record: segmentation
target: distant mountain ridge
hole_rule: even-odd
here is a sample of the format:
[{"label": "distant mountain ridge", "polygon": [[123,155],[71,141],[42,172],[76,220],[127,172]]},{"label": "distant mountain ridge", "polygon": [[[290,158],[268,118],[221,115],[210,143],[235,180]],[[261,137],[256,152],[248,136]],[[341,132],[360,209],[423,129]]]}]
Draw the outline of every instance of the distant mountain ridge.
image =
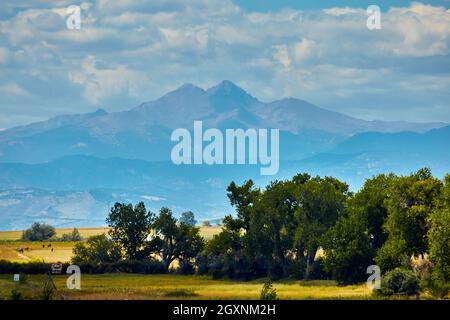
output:
[{"label": "distant mountain ridge", "polygon": [[[297,152],[295,158],[300,158],[322,152],[344,139],[355,134],[368,131],[389,132],[413,131],[422,132],[444,126],[444,123],[418,123],[375,121],[366,121],[317,107],[303,100],[289,98],[267,103],[263,103],[230,81],[224,81],[219,84],[206,90],[190,84],[186,84],[154,101],[148,102],[126,111],[108,113],[101,109],[91,113],[60,116],[44,121],[14,128],[0,132],[0,162],[17,162],[38,163],[69,155],[82,154],[98,157],[112,157],[116,156],[153,161],[164,161],[169,159],[171,144],[169,136],[174,128],[191,128],[194,120],[202,120],[205,127],[224,128],[277,128],[299,141],[312,138],[317,141],[305,152]],[[284,155],[290,159],[295,156],[291,154]]]}]

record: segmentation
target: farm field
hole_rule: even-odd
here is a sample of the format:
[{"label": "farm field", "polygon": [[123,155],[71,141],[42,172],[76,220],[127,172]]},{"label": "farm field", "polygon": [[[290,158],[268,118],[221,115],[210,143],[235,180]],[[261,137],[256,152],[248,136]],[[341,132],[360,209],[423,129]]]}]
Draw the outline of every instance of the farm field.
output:
[{"label": "farm field", "polygon": [[[55,299],[75,299],[92,300],[135,299],[198,299],[202,300],[215,299],[259,299],[260,292],[263,285],[263,281],[240,282],[224,280],[213,280],[208,276],[158,275],[115,274],[105,274],[101,275],[82,275],[81,282],[81,290],[70,290],[66,288],[67,275],[53,276],[57,289]],[[280,299],[371,299],[370,292],[366,285],[337,286],[334,281],[323,280],[317,281],[289,281],[275,282],[274,286]],[[29,275],[25,284],[14,283],[12,275],[0,275],[0,299],[8,298],[13,289],[20,291],[27,299],[39,299],[43,284],[47,277],[43,275]]]},{"label": "farm field", "polygon": [[[99,227],[95,228],[77,228],[80,233],[81,237],[86,238],[95,235],[101,234],[107,232],[109,229],[106,227]],[[0,241],[11,241],[20,240],[22,236],[23,231],[21,230],[16,230],[12,231],[0,231]],[[60,237],[64,234],[71,233],[73,229],[74,228],[63,228],[59,229],[55,229],[57,238],[58,237]]]},{"label": "farm field", "polygon": [[[1,259],[17,262],[27,262],[37,260],[47,262],[66,262],[70,261],[72,254],[72,250],[76,242],[27,242],[19,241],[23,231],[0,231],[0,261]],[[109,228],[80,228],[79,231],[83,238],[87,238],[90,236],[102,234],[107,232]],[[206,239],[210,239],[215,234],[220,232],[221,227],[201,227],[201,234]],[[70,233],[73,229],[56,229],[57,237],[59,237],[65,233]],[[30,248],[22,252],[17,251],[18,248]],[[51,247],[47,246],[51,243]]]}]

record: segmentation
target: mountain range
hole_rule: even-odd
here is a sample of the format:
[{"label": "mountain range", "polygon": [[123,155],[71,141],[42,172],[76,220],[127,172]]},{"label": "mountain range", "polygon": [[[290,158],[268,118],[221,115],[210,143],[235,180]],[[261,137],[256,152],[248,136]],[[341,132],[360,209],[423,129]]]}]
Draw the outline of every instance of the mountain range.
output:
[{"label": "mountain range", "polygon": [[[26,227],[34,221],[45,221],[61,226],[95,226],[102,225],[110,205],[116,201],[134,202],[143,200],[153,211],[162,206],[169,206],[178,214],[185,210],[193,210],[199,219],[216,219],[233,212],[226,199],[226,186],[232,180],[240,182],[252,178],[261,186],[274,179],[288,178],[298,172],[308,171],[312,174],[333,175],[348,182],[353,190],[359,188],[365,179],[375,174],[389,171],[405,174],[424,166],[430,167],[437,176],[442,176],[449,171],[449,156],[450,126],[444,123],[415,123],[396,121],[367,121],[318,107],[300,99],[288,98],[267,103],[260,101],[230,81],[225,81],[206,90],[190,84],[186,84],[154,101],[144,103],[127,111],[109,113],[101,109],[93,113],[56,116],[48,120],[14,128],[0,132],[0,229],[13,229]],[[170,134],[176,127],[192,130],[194,120],[202,120],[204,127],[223,129],[232,128],[280,128],[280,170],[277,176],[259,177],[259,168],[251,165],[177,166],[170,162],[170,152],[174,144],[170,140]]]}]

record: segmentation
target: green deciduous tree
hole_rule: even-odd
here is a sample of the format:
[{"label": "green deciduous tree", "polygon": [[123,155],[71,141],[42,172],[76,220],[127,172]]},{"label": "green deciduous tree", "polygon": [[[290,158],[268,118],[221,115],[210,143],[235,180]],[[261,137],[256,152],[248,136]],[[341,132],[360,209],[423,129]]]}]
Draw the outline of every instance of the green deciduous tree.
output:
[{"label": "green deciduous tree", "polygon": [[147,211],[143,202],[139,202],[134,208],[131,204],[124,204],[116,203],[111,210],[107,219],[107,223],[111,228],[109,233],[113,240],[118,241],[125,251],[127,258],[131,260],[140,260],[148,258],[149,253],[147,239],[150,233],[151,226],[154,218],[153,214]]},{"label": "green deciduous tree", "polygon": [[182,213],[180,218],[179,221],[188,225],[195,226],[197,223],[197,219],[196,221],[195,216],[193,212],[191,211],[187,211]]},{"label": "green deciduous tree", "polygon": [[116,243],[110,239],[108,239],[106,235],[102,234],[102,235],[93,236],[88,239],[85,243],[81,242],[76,244],[73,250],[72,264],[87,264],[98,265],[106,263],[114,263],[120,260],[122,256],[120,245]]},{"label": "green deciduous tree", "polygon": [[[318,250],[321,245],[321,240],[326,231],[334,225],[339,216],[343,214],[345,204],[348,194],[348,185],[336,179],[329,177],[322,178],[318,177],[306,180],[302,177],[302,183],[298,184],[297,193],[297,197],[298,207],[295,215],[297,223],[295,238],[295,245],[299,259],[305,261],[306,268],[305,273],[305,278],[308,278],[311,271]],[[294,177],[294,181],[299,180]]]},{"label": "green deciduous tree", "polygon": [[167,271],[172,263],[176,258],[182,263],[190,263],[193,258],[203,249],[203,240],[200,235],[199,228],[194,227],[185,223],[178,223],[177,219],[173,217],[172,211],[170,209],[163,207],[152,224],[152,238],[149,243],[149,250],[159,255]]},{"label": "green deciduous tree", "polygon": [[444,185],[441,196],[438,201],[436,208],[431,215],[429,220],[431,225],[428,235],[430,259],[433,264],[432,276],[430,280],[429,286],[432,292],[438,296],[443,297],[447,295],[450,289],[450,175],[447,175],[444,180]]},{"label": "green deciduous tree", "polygon": [[326,233],[323,238],[323,248],[325,251],[325,268],[332,273],[334,278],[340,282],[345,283],[352,283],[361,281],[367,278],[366,270],[369,265],[373,265],[376,252],[384,243],[387,236],[382,227],[385,221],[387,214],[385,202],[388,196],[390,180],[395,177],[392,175],[379,175],[366,181],[362,189],[348,199],[345,214],[340,216],[335,226],[331,227]]},{"label": "green deciduous tree", "polygon": [[391,181],[389,192],[389,196],[386,202],[388,213],[386,221],[383,227],[388,236],[386,241],[378,252],[376,259],[377,262],[383,270],[390,270],[400,266],[408,267],[410,256],[416,256],[423,255],[428,252],[428,245],[427,234],[430,226],[429,221],[429,216],[434,209],[442,187],[442,182],[432,176],[430,170],[425,168],[418,171],[408,176],[397,177]]},{"label": "green deciduous tree", "polygon": [[33,223],[30,229],[25,230],[22,236],[22,239],[28,241],[44,241],[49,239],[53,237],[56,233],[54,227],[50,225],[42,223],[34,222],[36,223]]}]

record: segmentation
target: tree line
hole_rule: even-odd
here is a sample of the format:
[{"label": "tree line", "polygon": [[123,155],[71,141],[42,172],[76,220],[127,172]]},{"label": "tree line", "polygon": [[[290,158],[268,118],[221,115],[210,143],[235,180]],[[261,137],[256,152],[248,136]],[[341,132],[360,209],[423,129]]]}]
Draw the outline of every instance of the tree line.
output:
[{"label": "tree line", "polygon": [[[425,168],[409,175],[381,174],[367,180],[359,191],[350,193],[348,184],[332,177],[313,177],[305,173],[296,175],[291,180],[273,181],[265,189],[257,188],[251,179],[241,185],[231,182],[227,189],[227,195],[237,214],[224,217],[222,231],[207,242],[201,237],[199,228],[183,219],[177,220],[170,209],[162,208],[157,216],[147,210],[142,202],[136,205],[116,203],[109,214],[107,221],[111,229],[108,237],[104,235],[91,238],[86,244],[77,244],[74,250],[74,262],[85,262],[97,258],[96,262],[124,259],[135,260],[156,259],[161,260],[167,271],[175,260],[181,272],[209,274],[216,278],[227,278],[247,280],[267,276],[274,280],[282,278],[316,279],[331,278],[341,283],[355,283],[367,280],[367,266],[378,265],[383,273],[400,268],[411,270],[418,265],[412,262],[417,258],[427,263],[428,281],[448,285],[450,278],[450,174],[442,180],[433,177],[429,169]],[[190,221],[195,220],[190,212]]]}]

